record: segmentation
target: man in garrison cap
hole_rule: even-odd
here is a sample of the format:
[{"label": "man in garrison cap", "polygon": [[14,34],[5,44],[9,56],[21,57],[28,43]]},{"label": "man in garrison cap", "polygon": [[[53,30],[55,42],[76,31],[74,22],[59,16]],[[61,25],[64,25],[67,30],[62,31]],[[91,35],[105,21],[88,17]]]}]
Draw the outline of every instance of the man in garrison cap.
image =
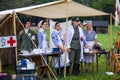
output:
[{"label": "man in garrison cap", "polygon": [[69,54],[70,64],[73,64],[72,74],[75,75],[79,75],[79,67],[80,61],[81,47],[81,40],[85,39],[84,38],[84,35],[82,30],[79,26],[79,18],[73,18],[72,21],[72,25],[69,27],[68,32],[67,48],[67,50]]}]

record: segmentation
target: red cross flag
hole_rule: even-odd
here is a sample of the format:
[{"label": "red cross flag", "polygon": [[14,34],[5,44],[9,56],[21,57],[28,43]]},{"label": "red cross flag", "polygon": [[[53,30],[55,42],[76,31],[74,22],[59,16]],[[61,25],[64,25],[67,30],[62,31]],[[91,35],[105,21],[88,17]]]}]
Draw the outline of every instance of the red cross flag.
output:
[{"label": "red cross flag", "polygon": [[119,0],[116,0],[115,11],[115,26],[117,26],[120,22],[119,21],[120,9],[120,5]]},{"label": "red cross flag", "polygon": [[0,37],[0,48],[4,48],[15,47],[17,46],[17,43],[16,36],[2,36],[4,37]]}]

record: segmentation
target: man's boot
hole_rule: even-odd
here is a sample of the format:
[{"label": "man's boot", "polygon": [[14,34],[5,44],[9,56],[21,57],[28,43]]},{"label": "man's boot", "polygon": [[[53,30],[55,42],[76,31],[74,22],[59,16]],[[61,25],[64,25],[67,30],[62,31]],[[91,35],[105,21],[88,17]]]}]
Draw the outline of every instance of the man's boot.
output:
[{"label": "man's boot", "polygon": [[80,73],[80,69],[79,71],[80,64],[77,64],[77,70],[76,71],[79,76]]},{"label": "man's boot", "polygon": [[77,72],[77,65],[78,64],[74,63],[73,66],[72,74],[76,76],[78,75]]}]

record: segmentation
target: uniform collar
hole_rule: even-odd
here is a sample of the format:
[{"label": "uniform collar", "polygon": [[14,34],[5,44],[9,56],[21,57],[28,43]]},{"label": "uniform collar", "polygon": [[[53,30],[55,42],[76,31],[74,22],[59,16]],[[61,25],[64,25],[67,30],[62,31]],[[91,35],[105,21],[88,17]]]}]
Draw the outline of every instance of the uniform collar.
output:
[{"label": "uniform collar", "polygon": [[56,33],[60,33],[60,31],[54,30]]},{"label": "uniform collar", "polygon": [[88,32],[86,29],[87,34],[89,34],[89,35],[93,33],[93,30],[89,31],[91,32],[89,33]]},{"label": "uniform collar", "polygon": [[29,29],[25,29],[25,33],[28,33]]},{"label": "uniform collar", "polygon": [[74,26],[73,24],[73,28],[76,29],[78,28],[78,26]]},{"label": "uniform collar", "polygon": [[42,28],[40,28],[39,30],[40,32],[44,32],[46,31]]}]

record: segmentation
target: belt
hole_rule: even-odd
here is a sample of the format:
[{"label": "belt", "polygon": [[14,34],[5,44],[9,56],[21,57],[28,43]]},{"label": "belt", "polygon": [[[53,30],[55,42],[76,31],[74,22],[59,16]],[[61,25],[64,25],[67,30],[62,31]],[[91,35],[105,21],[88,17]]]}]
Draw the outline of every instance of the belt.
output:
[{"label": "belt", "polygon": [[73,38],[73,40],[79,40],[79,38]]},{"label": "belt", "polygon": [[94,41],[92,40],[86,40],[89,41]]}]

